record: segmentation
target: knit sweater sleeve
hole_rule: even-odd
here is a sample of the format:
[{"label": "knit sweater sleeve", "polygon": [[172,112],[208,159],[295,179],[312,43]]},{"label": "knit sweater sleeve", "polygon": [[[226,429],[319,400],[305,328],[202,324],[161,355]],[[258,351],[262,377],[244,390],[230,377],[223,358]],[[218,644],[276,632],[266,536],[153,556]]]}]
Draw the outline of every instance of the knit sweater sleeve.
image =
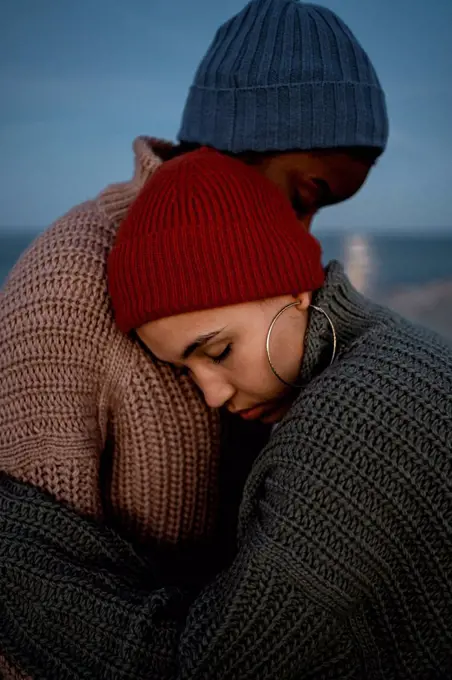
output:
[{"label": "knit sweater sleeve", "polygon": [[0,311],[0,469],[52,493],[59,499],[73,504],[80,512],[101,516],[102,512],[98,479],[104,427],[98,406],[102,399],[102,380],[109,329],[104,310],[106,303],[105,284],[102,280],[105,240],[102,222],[94,203],[89,202],[74,209],[37,238],[21,258],[11,273],[1,294]]},{"label": "knit sweater sleeve", "polygon": [[239,553],[232,567],[209,588],[198,597],[193,606],[179,647],[180,677],[186,679],[233,679],[278,680],[302,677],[319,679],[334,677],[351,679],[360,677],[360,667],[346,613],[334,615],[325,604],[325,598],[315,592],[288,547],[278,546],[277,542],[261,535],[261,540],[253,540],[252,545],[246,544]]},{"label": "knit sweater sleeve", "polygon": [[108,677],[112,680],[141,680],[148,678],[163,680],[173,678],[177,655],[177,639],[187,608],[187,596],[174,587],[162,587],[163,575],[155,563],[142,559],[133,548],[113,532],[91,519],[77,515],[71,507],[62,504],[36,488],[0,473],[0,677],[10,678],[12,668],[35,680],[91,680]]},{"label": "knit sweater sleeve", "polygon": [[359,620],[361,604],[359,593],[347,589],[336,574],[341,557],[336,533],[325,531],[321,505],[303,497],[302,490],[294,479],[294,471],[287,463],[287,444],[278,437],[270,444],[251,474],[242,509],[242,532],[240,549],[232,565],[194,601],[179,647],[182,678],[248,679],[325,678],[360,678],[362,669],[358,651],[354,643],[354,628]]},{"label": "knit sweater sleeve", "polygon": [[[163,586],[162,575],[145,573],[127,548],[113,541],[110,534],[49,501],[36,498],[34,490],[27,490],[27,501],[17,498],[17,487],[7,492],[0,515],[0,533],[3,555],[0,560],[3,593],[3,620],[9,624],[4,633],[12,657],[36,678],[62,678],[60,664],[64,662],[67,676],[73,678],[97,677],[128,678],[214,679],[284,680],[297,677],[322,678],[359,678],[359,661],[353,642],[351,619],[358,607],[350,592],[344,601],[339,587],[328,583],[328,575],[322,568],[322,551],[335,552],[334,542],[306,534],[303,513],[312,515],[307,523],[316,526],[315,516],[321,511],[300,502],[299,493],[293,486],[284,461],[279,466],[273,449],[271,461],[266,457],[256,467],[246,493],[241,545],[233,564],[195,599],[189,611],[189,595]],[[17,513],[25,513],[26,541],[18,539]],[[20,626],[28,638],[20,650],[13,626]]]}]

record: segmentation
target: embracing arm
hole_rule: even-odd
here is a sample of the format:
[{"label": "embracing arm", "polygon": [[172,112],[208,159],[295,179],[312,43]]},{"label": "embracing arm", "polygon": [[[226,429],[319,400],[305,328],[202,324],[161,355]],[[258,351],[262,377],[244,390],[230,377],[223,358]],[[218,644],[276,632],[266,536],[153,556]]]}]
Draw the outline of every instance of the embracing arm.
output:
[{"label": "embracing arm", "polygon": [[261,542],[256,535],[252,545],[242,548],[232,567],[194,601],[179,646],[179,677],[185,679],[228,679],[279,680],[291,678],[324,678],[328,677],[359,678],[359,666],[351,636],[344,621],[328,612],[324,606],[309,597],[310,584],[305,581],[289,551],[262,537]]},{"label": "embracing arm", "polygon": [[[35,680],[90,679],[108,677],[114,679],[170,678],[175,666],[178,630],[188,606],[178,589],[161,587],[162,577],[154,566],[140,558],[133,549],[113,532],[89,519],[77,515],[72,508],[61,504],[34,487],[23,484],[5,475],[0,475],[0,652],[10,663]],[[7,670],[0,665],[0,677]]]},{"label": "embracing arm", "polygon": [[99,473],[106,423],[102,421],[98,406],[102,398],[102,375],[105,371],[106,354],[103,347],[111,330],[107,327],[105,310],[107,305],[102,263],[104,227],[93,202],[87,202],[71,211],[36,239],[12,270],[0,298],[0,470],[51,493],[60,500],[67,502],[84,514],[102,517],[102,507],[99,482]]},{"label": "embracing arm", "polygon": [[361,678],[361,668],[351,628],[355,605],[352,595],[342,592],[339,583],[330,582],[331,571],[328,563],[337,547],[337,536],[326,537],[319,521],[320,509],[300,495],[300,481],[295,481],[297,470],[287,465],[284,449],[279,456],[270,443],[267,451],[255,465],[245,492],[241,515],[241,535],[240,548],[232,566],[198,596],[191,607],[187,622],[179,644],[179,677],[185,679],[228,679],[279,680],[291,678]]},{"label": "embracing arm", "polygon": [[237,678],[283,680],[290,678],[358,677],[358,661],[348,626],[347,602],[342,603],[344,612],[337,606],[338,588],[329,591],[313,569],[306,530],[301,528],[296,515],[303,508],[290,481],[293,475],[282,467],[279,473],[263,469],[255,476],[255,487],[247,490],[250,506],[244,505],[246,519],[239,551],[233,565],[193,600],[192,594],[163,586],[165,576],[154,566],[142,562],[127,545],[106,529],[81,517],[30,487],[24,487],[5,477],[0,486],[0,613],[4,624],[0,636],[0,650],[35,678],[97,678],[204,679]]}]

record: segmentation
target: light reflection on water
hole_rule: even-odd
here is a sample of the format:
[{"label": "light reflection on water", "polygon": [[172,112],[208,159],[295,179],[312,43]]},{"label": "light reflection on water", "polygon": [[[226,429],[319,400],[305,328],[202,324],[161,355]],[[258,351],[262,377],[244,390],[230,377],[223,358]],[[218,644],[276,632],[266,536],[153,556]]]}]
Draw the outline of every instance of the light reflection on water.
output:
[{"label": "light reflection on water", "polygon": [[366,295],[371,295],[375,287],[376,264],[376,259],[375,255],[372,251],[372,246],[369,238],[364,235],[357,234],[348,236],[344,242],[344,265],[347,275],[355,287],[361,292]]},{"label": "light reflection on water", "polygon": [[343,235],[318,235],[323,247],[326,261],[334,257],[342,261],[346,272],[354,286],[365,295],[392,308],[404,316],[434,329],[452,339],[452,234],[418,236],[410,234],[368,234],[356,233]]}]

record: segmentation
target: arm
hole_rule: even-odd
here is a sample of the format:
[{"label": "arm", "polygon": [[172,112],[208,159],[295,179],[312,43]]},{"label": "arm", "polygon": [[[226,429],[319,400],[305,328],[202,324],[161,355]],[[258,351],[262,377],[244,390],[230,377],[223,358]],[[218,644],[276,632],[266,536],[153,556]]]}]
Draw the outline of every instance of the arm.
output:
[{"label": "arm", "polygon": [[92,234],[101,229],[96,211],[88,203],[68,214],[37,239],[24,254],[9,276],[0,300],[0,469],[52,493],[60,500],[70,503],[80,512],[102,517],[102,509],[98,479],[104,435],[98,411],[105,358],[95,332],[105,296],[101,276],[102,270]]},{"label": "arm", "polygon": [[[282,467],[276,476],[263,468],[259,483],[248,489],[249,509],[245,501],[246,526],[235,563],[196,598],[190,611],[191,593],[162,587],[162,575],[155,566],[143,565],[131,550],[111,533],[42,497],[34,488],[23,491],[13,482],[1,486],[0,525],[0,604],[5,624],[0,643],[3,653],[17,661],[35,678],[87,677],[138,678],[218,679],[235,678],[284,680],[290,678],[357,677],[358,662],[348,626],[347,605],[334,586],[329,591],[305,561],[312,561],[304,531],[290,518],[295,507],[302,509]],[[26,645],[17,634],[18,627],[27,632]],[[61,663],[65,664],[66,677],[61,675]]]},{"label": "arm", "polygon": [[[288,678],[360,678],[360,663],[353,641],[350,612],[355,604],[333,583],[327,583],[330,575],[317,573],[322,571],[322,553],[327,546],[320,540],[311,544],[296,515],[309,514],[309,509],[300,499],[292,482],[294,470],[286,470],[282,460],[280,465],[272,468],[263,463],[246,491],[242,514],[242,533],[241,546],[233,565],[197,597],[193,604],[179,646],[180,678],[193,680],[212,678],[225,680],[246,678],[276,680]],[[311,527],[315,535],[315,523]]]},{"label": "arm", "polygon": [[273,545],[273,557],[263,557],[262,553],[268,551],[270,546],[256,544],[252,550],[241,550],[232,568],[197,598],[191,610],[179,647],[180,677],[186,679],[233,679],[250,678],[257,680],[279,680],[291,678],[358,678],[358,662],[349,632],[343,621],[329,613],[322,604],[309,597],[309,586],[287,556],[277,556],[278,548]]},{"label": "arm", "polygon": [[[113,679],[134,678],[169,678],[174,668],[179,627],[187,610],[188,603],[178,589],[160,587],[164,579],[157,566],[140,558],[133,549],[113,532],[89,519],[80,517],[70,507],[60,504],[34,487],[22,484],[7,476],[0,474],[0,652],[8,662],[36,680],[89,679],[108,677]],[[6,670],[5,665],[0,665],[0,677]]]}]

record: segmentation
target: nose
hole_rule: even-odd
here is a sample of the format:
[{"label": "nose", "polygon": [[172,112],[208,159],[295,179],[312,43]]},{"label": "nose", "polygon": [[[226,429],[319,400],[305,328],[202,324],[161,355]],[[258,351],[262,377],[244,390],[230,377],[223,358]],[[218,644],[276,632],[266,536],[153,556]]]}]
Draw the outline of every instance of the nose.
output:
[{"label": "nose", "polygon": [[201,376],[198,374],[194,374],[193,377],[196,383],[203,393],[205,401],[210,408],[219,408],[225,405],[232,397],[235,393],[234,387],[225,379],[218,375],[213,375],[210,373]]}]

